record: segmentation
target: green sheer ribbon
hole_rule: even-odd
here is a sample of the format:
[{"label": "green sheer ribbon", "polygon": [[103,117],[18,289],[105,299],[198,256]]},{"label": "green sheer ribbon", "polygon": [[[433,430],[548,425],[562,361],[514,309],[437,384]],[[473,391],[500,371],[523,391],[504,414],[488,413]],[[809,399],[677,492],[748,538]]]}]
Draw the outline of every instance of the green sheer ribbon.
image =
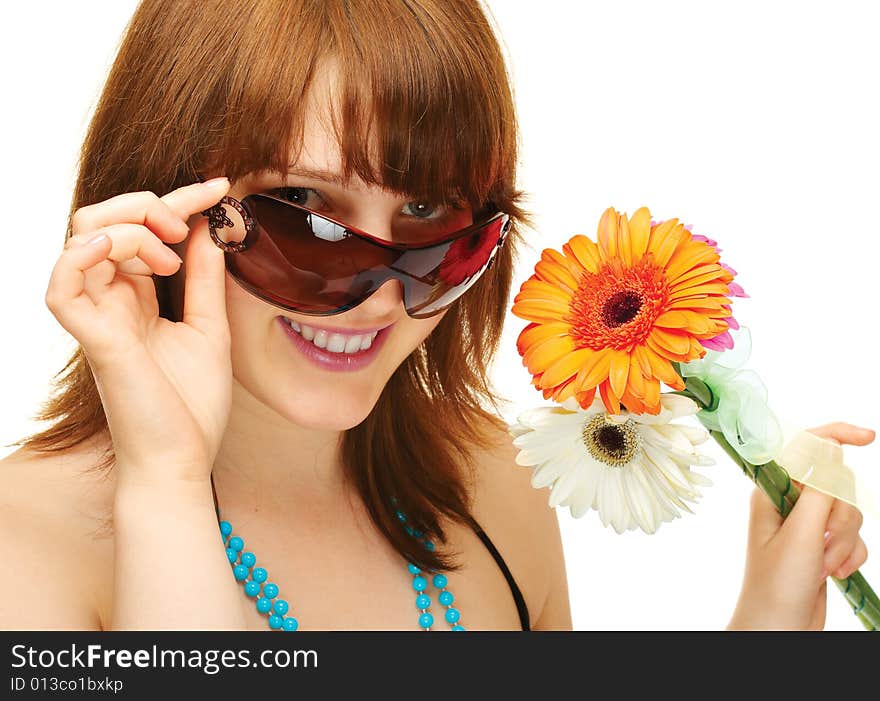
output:
[{"label": "green sheer ribbon", "polygon": [[[787,517],[801,492],[791,477],[862,508],[866,498],[857,496],[853,474],[842,463],[842,448],[837,444],[804,431],[811,439],[798,434],[783,448],[783,432],[778,420],[767,405],[767,389],[754,371],[742,369],[752,350],[749,329],[742,327],[734,336],[734,348],[723,352],[708,350],[704,358],[683,364],[672,363],[685,382],[685,389],[676,393],[693,399],[700,407],[697,417],[720,446],[771,499],[782,516]],[[856,571],[845,579],[832,578],[866,629],[880,630],[880,600],[860,572]],[[782,465],[793,467],[791,475]]]}]

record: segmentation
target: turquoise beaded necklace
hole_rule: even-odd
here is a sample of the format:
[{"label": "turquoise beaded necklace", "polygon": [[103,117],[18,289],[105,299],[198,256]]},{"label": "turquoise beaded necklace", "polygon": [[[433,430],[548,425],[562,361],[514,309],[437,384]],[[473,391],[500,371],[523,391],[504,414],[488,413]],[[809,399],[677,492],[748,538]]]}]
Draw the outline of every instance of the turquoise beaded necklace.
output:
[{"label": "turquoise beaded necklace", "polygon": [[[253,552],[244,551],[244,541],[240,536],[234,535],[231,523],[220,518],[220,512],[212,475],[211,480],[215,506],[221,536],[235,580],[242,584],[246,595],[255,601],[256,610],[267,617],[269,628],[273,630],[296,631],[299,626],[298,620],[291,614],[288,601],[279,597],[279,589],[276,584],[268,581],[268,572],[264,567],[256,567],[256,557]],[[435,619],[429,611],[431,599],[427,593],[428,579],[419,567],[412,563],[407,563],[407,570],[413,577],[412,586],[416,594],[415,605],[419,613],[417,626],[426,631],[431,630]],[[446,608],[444,618],[455,632],[467,630],[460,624],[460,612],[452,606],[455,597],[447,588],[447,576],[434,571],[431,584],[438,590],[438,603]],[[408,534],[420,540],[426,549],[433,551],[435,546],[432,541],[422,538],[423,534],[406,523],[406,516],[398,509],[396,515]]]}]

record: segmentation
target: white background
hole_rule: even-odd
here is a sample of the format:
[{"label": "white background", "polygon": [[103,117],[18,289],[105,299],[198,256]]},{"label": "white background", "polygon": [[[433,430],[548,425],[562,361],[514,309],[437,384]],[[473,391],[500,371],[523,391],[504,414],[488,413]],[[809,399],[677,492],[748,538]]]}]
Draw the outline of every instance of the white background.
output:
[{"label": "white background", "polygon": [[[880,61],[872,3],[756,2],[526,2],[494,0],[490,4],[504,38],[514,80],[523,136],[522,179],[538,222],[516,280],[526,280],[544,247],[559,248],[575,232],[594,236],[598,218],[608,205],[630,213],[646,204],[657,218],[678,217],[717,240],[751,298],[735,301],[735,316],[753,331],[752,363],[770,389],[771,406],[785,421],[808,427],[838,419],[877,429],[876,300],[878,237],[876,206],[880,144],[875,72]],[[43,304],[48,275],[61,248],[78,150],[119,39],[136,3],[131,0],[8,5],[5,25],[15,28],[0,46],[7,79],[2,115],[5,264],[0,283],[3,315],[0,443],[9,443],[36,427],[29,420],[74,345]],[[594,511],[577,521],[560,510],[575,629],[719,629],[729,621],[741,581],[751,484],[718,449],[709,448],[719,464],[703,469],[715,482],[692,514],[665,525],[653,536],[630,532],[622,536],[602,527]],[[510,315],[495,372],[497,383],[513,401],[505,416],[511,422],[519,409],[544,403],[521,364],[513,342],[525,322]],[[880,502],[880,447],[846,448],[847,459],[868,481]],[[862,627],[830,584],[827,629],[857,629]],[[869,546],[880,547],[880,519],[868,515],[862,533]],[[871,558],[861,572],[880,588],[880,566]]]}]

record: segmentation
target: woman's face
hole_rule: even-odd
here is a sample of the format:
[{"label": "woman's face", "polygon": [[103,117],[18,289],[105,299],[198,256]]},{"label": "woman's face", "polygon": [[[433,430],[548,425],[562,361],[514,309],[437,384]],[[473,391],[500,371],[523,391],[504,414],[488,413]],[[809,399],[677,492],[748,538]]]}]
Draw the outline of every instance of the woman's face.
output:
[{"label": "woman's face", "polygon": [[[446,312],[424,319],[412,319],[405,313],[400,282],[390,279],[361,304],[338,315],[317,317],[291,312],[269,305],[240,286],[226,273],[226,303],[230,327],[233,374],[240,388],[282,417],[300,426],[341,431],[357,425],[368,415],[393,372],[435,328]],[[402,219],[416,226],[423,220],[444,215],[442,204],[435,207],[364,184],[360,179],[341,185],[302,175],[261,174],[254,174],[233,184],[228,195],[240,200],[248,194],[283,187],[295,188],[284,192],[296,202],[389,241],[393,223],[399,225]],[[307,112],[303,146],[295,169],[341,173],[338,146],[325,126],[326,106],[314,101]],[[370,354],[354,369],[346,369],[345,352],[333,353],[343,344],[351,350],[358,343],[351,335],[369,329],[382,329]],[[448,213],[461,219],[460,227],[470,223],[471,211]],[[299,324],[302,334],[284,324],[283,317]],[[334,338],[334,328],[354,330]],[[314,340],[330,348],[315,349]],[[339,362],[326,363],[330,355]],[[327,94],[319,88],[311,94]],[[367,341],[361,333],[361,346]],[[325,358],[317,361],[310,354]]]}]

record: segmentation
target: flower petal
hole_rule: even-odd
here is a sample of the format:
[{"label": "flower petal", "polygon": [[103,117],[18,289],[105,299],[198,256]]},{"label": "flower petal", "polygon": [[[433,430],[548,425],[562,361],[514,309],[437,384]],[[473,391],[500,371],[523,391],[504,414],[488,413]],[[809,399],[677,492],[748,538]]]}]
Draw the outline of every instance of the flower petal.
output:
[{"label": "flower petal", "polygon": [[[563,336],[553,336],[542,341],[527,349],[523,356],[523,364],[532,374],[545,372],[549,367],[558,362],[560,358],[566,357],[575,351],[575,342],[569,335]],[[549,386],[545,382],[543,386]]]},{"label": "flower petal", "polygon": [[616,245],[617,241],[618,213],[613,208],[609,207],[603,214],[598,225],[597,239],[603,260],[608,260],[615,257],[617,253]]},{"label": "flower petal", "polygon": [[568,266],[564,266],[550,259],[542,259],[535,265],[535,274],[542,280],[555,285],[566,288],[571,292],[577,291],[578,286],[578,280],[571,272]]},{"label": "flower petal", "polygon": [[650,333],[649,338],[662,348],[666,349],[670,353],[676,355],[684,355],[690,350],[690,342],[688,334],[670,332],[664,329],[655,327]]},{"label": "flower petal", "polygon": [[566,354],[551,365],[544,372],[542,378],[542,386],[547,387],[554,386],[566,380],[577,373],[585,363],[590,362],[597,352],[590,348],[580,348]]},{"label": "flower petal", "polygon": [[694,334],[704,334],[709,332],[711,327],[709,319],[705,316],[692,311],[684,310],[668,310],[660,315],[655,321],[655,325],[667,329],[684,329]]},{"label": "flower petal", "polygon": [[523,300],[535,301],[539,300],[556,301],[561,302],[567,306],[571,303],[572,296],[571,292],[552,283],[533,277],[522,283],[518,297]]},{"label": "flower petal", "polygon": [[635,352],[628,355],[630,365],[627,382],[627,388],[635,397],[644,398],[644,391],[645,383],[641,367]]},{"label": "flower petal", "polygon": [[632,466],[621,470],[621,480],[622,492],[628,508],[638,526],[646,533],[653,533],[656,529],[650,504],[646,498],[646,494],[634,473]]},{"label": "flower petal", "polygon": [[567,456],[568,463],[565,470],[553,484],[548,501],[550,506],[554,508],[558,506],[563,502],[567,500],[573,491],[578,485],[578,475],[576,469],[576,465],[572,464],[571,456]]},{"label": "flower petal", "polygon": [[576,391],[575,397],[581,406],[586,407],[591,405],[595,401],[597,390],[596,386],[589,389],[584,391]]},{"label": "flower petal", "polygon": [[559,300],[539,300],[525,296],[521,301],[516,301],[511,308],[511,312],[515,315],[523,319],[534,322],[558,322],[564,318],[567,314],[569,309],[568,305]]},{"label": "flower petal", "polygon": [[610,390],[610,383],[607,380],[599,385],[599,391],[605,405],[609,413],[614,414],[619,414],[621,410],[619,397]]},{"label": "flower petal", "polygon": [[653,253],[655,264],[661,268],[665,268],[677,247],[685,236],[690,237],[690,235],[676,219],[671,219],[664,222],[653,230],[649,244],[648,250]]},{"label": "flower petal", "polygon": [[620,350],[612,350],[610,361],[609,376],[611,389],[618,398],[622,397],[626,389],[630,365],[630,356],[627,352]]},{"label": "flower petal", "polygon": [[631,248],[633,263],[639,262],[647,249],[650,233],[650,212],[647,207],[642,207],[633,214],[629,221],[629,228],[631,243]]},{"label": "flower petal", "polygon": [[618,219],[617,242],[617,256],[627,268],[632,267],[632,259],[629,227],[627,218],[625,214],[619,214]]},{"label": "flower petal", "polygon": [[587,458],[585,454],[579,462],[578,467],[579,483],[576,492],[572,495],[573,503],[572,515],[577,518],[594,505],[598,488],[600,471],[603,468]]},{"label": "flower petal", "polygon": [[552,263],[564,269],[577,281],[585,272],[584,268],[575,258],[567,256],[564,253],[552,248],[544,248],[541,254],[541,260]]},{"label": "flower petal", "polygon": [[554,322],[550,323],[531,323],[524,328],[520,333],[516,343],[518,351],[522,355],[530,348],[552,337],[561,337],[567,335],[571,330],[571,326],[566,322]]},{"label": "flower petal", "polygon": [[595,274],[601,266],[600,255],[598,248],[594,242],[586,236],[579,234],[571,238],[563,247],[564,252],[578,261],[587,272]]},{"label": "flower petal", "polygon": [[669,302],[685,299],[699,299],[709,294],[715,294],[724,296],[728,296],[730,292],[728,285],[722,282],[711,282],[701,284],[695,287],[688,287],[686,286],[679,290],[671,292],[669,296]]},{"label": "flower petal", "polygon": [[597,351],[584,363],[578,372],[577,381],[584,390],[596,387],[599,383],[607,378],[610,371],[611,354],[613,349],[609,348],[604,348]]},{"label": "flower petal", "polygon": [[651,462],[671,483],[675,485],[676,489],[687,494],[691,494],[692,490],[690,482],[686,479],[679,466],[669,457],[662,451],[655,447],[648,441],[643,444],[644,453]]},{"label": "flower petal", "polygon": [[679,276],[695,267],[710,263],[716,263],[720,257],[714,249],[704,243],[689,241],[678,250],[670,261],[666,269],[667,279],[675,285]]}]

